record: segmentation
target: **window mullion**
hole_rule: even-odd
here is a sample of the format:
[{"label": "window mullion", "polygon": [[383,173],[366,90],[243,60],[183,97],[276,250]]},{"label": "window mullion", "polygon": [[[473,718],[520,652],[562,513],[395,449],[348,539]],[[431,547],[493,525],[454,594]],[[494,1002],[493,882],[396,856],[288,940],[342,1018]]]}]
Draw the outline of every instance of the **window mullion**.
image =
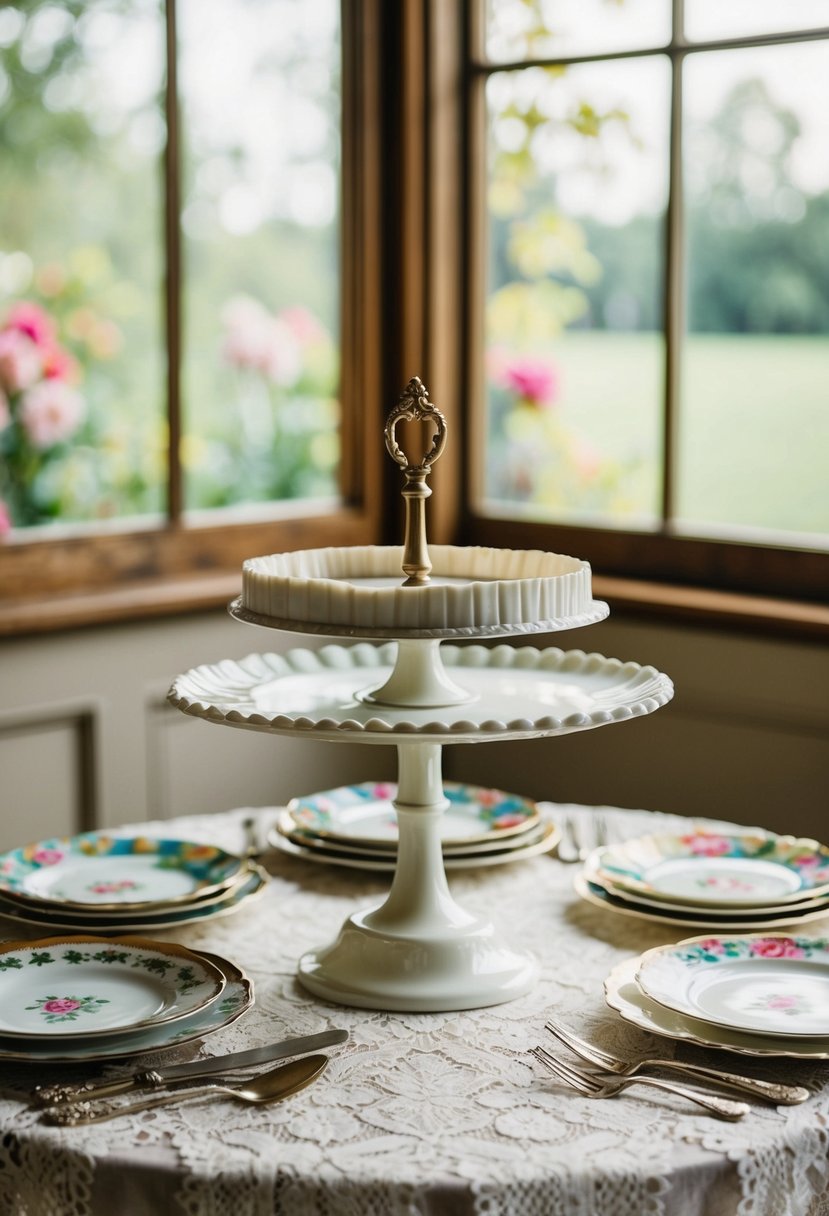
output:
[{"label": "window mullion", "polygon": [[671,60],[671,103],[669,145],[669,186],[665,235],[665,303],[664,307],[665,381],[662,444],[662,470],[660,510],[663,531],[669,531],[676,513],[678,436],[681,383],[681,362],[684,327],[685,273],[684,249],[685,245],[683,161],[683,80],[684,55],[681,46],[683,39],[683,0],[673,0],[674,33]]},{"label": "window mullion", "polygon": [[182,259],[180,222],[181,196],[181,160],[177,60],[177,23],[176,0],[166,0],[166,79],[164,100],[167,135],[163,160],[164,189],[165,329],[167,364],[166,378],[168,437],[167,516],[170,523],[179,522],[183,509],[183,490],[180,459],[182,420],[181,397],[181,315]]}]

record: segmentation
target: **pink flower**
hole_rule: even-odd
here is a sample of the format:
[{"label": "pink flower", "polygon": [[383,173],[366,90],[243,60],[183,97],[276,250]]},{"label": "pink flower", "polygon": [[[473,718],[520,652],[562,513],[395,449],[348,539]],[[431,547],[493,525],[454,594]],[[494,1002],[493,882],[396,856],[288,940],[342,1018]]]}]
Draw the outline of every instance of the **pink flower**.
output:
[{"label": "pink flower", "polygon": [[716,938],[702,940],[698,944],[701,949],[710,954],[721,954],[725,951],[721,940]]},{"label": "pink flower", "polygon": [[324,340],[327,336],[325,329],[309,309],[301,305],[294,305],[282,309],[278,315],[278,320],[285,324],[298,342],[302,345],[307,345]]},{"label": "pink flower", "polygon": [[693,834],[680,837],[681,842],[689,847],[692,853],[697,855],[713,857],[727,854],[731,848],[731,843],[727,838],[711,834]]},{"label": "pink flower", "polygon": [[396,795],[396,787],[388,783],[381,782],[375,784],[372,791],[375,798],[386,800],[393,799]]},{"label": "pink flower", "polygon": [[72,998],[54,998],[44,1002],[42,1009],[48,1013],[61,1014],[72,1012],[80,1007],[81,1002]]},{"label": "pink flower", "polygon": [[12,528],[12,520],[7,506],[4,501],[0,500],[0,540],[8,534]]},{"label": "pink flower", "polygon": [[7,329],[0,332],[0,380],[8,391],[14,393],[27,389],[39,379],[42,373],[42,355],[34,341],[25,333],[15,329]]},{"label": "pink flower", "polygon": [[792,1008],[797,1005],[797,998],[794,996],[778,995],[769,998],[767,1004],[769,1009],[778,1009],[782,1010]]},{"label": "pink flower", "polygon": [[296,338],[287,324],[270,313],[258,302],[248,297],[240,296],[230,301],[223,311],[222,317],[225,327],[223,354],[227,361],[238,368],[258,371],[274,383],[281,386],[289,386],[295,383],[301,373],[301,356]]},{"label": "pink flower", "polygon": [[54,323],[45,311],[37,305],[29,301],[22,301],[11,308],[5,320],[4,328],[24,334],[39,347],[46,348],[53,344],[55,337],[55,328]]},{"label": "pink flower", "polygon": [[32,855],[32,860],[42,866],[52,865],[56,864],[62,860],[64,855],[60,850],[46,848],[36,850]]},{"label": "pink flower", "polygon": [[43,359],[43,373],[46,378],[72,382],[76,382],[80,376],[77,362],[71,354],[62,347],[55,343],[46,350]]},{"label": "pink flower", "polygon": [[503,366],[500,377],[502,384],[507,390],[516,394],[523,402],[536,406],[550,406],[554,401],[558,392],[558,373],[553,364],[547,360],[531,356],[521,356]]},{"label": "pink flower", "polygon": [[779,957],[796,958],[803,957],[805,952],[790,938],[781,937],[777,938],[758,939],[751,944],[751,953],[763,957]]},{"label": "pink flower", "polygon": [[85,411],[83,398],[61,380],[52,379],[44,381],[27,391],[21,401],[19,417],[33,447],[42,450],[64,441],[74,433],[83,419]]}]

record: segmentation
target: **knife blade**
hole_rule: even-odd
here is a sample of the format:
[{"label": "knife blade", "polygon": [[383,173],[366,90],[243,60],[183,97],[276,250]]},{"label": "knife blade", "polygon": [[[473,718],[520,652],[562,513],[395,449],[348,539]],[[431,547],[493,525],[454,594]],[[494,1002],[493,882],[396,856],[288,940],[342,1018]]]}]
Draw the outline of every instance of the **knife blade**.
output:
[{"label": "knife blade", "polygon": [[291,1056],[297,1056],[345,1042],[349,1037],[347,1029],[334,1029],[316,1034],[285,1040],[257,1048],[182,1064],[176,1064],[153,1070],[139,1071],[131,1076],[109,1081],[37,1086],[32,1094],[32,1103],[38,1107],[53,1107],[138,1090],[159,1088],[179,1080],[212,1075],[245,1068]]}]

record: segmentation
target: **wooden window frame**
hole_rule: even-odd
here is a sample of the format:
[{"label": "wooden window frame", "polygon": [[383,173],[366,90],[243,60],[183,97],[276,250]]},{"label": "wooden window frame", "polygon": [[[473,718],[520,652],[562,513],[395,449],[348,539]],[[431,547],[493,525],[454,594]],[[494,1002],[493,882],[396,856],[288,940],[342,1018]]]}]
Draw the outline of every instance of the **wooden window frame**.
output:
[{"label": "wooden window frame", "polygon": [[[464,395],[471,404],[467,435],[484,435],[483,316],[486,294],[485,258],[487,222],[485,212],[485,83],[492,73],[551,63],[567,64],[663,54],[672,63],[670,192],[666,223],[666,271],[663,333],[666,345],[665,388],[665,437],[661,527],[648,533],[493,517],[475,510],[467,479],[462,535],[465,542],[519,548],[532,547],[575,554],[589,560],[600,576],[609,576],[611,589],[635,579],[688,587],[806,601],[825,601],[829,578],[829,556],[824,552],[739,541],[700,538],[682,533],[672,523],[675,487],[673,478],[680,356],[684,331],[682,308],[682,258],[683,220],[681,212],[682,65],[688,55],[714,50],[779,44],[829,38],[826,29],[691,42],[674,33],[668,45],[635,51],[500,63],[486,60],[484,52],[484,0],[466,0],[464,87],[465,91],[466,251],[466,309]],[[673,0],[674,31],[682,29],[683,0]],[[639,594],[630,593],[631,602],[646,605],[649,597],[643,585]]]},{"label": "wooden window frame", "polygon": [[[386,239],[381,222],[384,196],[382,47],[384,40],[382,0],[347,0],[342,6],[343,57],[341,231],[341,506],[322,514],[310,514],[302,502],[258,505],[189,515],[184,509],[179,461],[169,460],[167,517],[161,522],[119,521],[103,530],[57,525],[13,533],[0,546],[0,634],[41,631],[209,607],[225,602],[240,582],[242,560],[254,554],[319,546],[369,543],[378,539],[384,516],[380,437],[385,409],[382,394],[386,322],[381,304]],[[165,323],[168,358],[167,387],[171,451],[177,451],[181,432],[181,394],[180,390],[182,261],[180,229],[180,151],[176,65],[176,0],[166,0],[167,47],[164,247],[166,251]]]}]

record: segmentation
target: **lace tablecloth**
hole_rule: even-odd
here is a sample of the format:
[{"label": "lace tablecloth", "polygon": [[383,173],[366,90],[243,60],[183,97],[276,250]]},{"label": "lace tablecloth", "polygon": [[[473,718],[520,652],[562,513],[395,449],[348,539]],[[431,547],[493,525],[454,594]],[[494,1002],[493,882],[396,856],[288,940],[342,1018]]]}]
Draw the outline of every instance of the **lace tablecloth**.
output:
[{"label": "lace tablecloth", "polygon": [[[46,1126],[24,1100],[39,1076],[34,1068],[5,1065],[0,1100],[0,1211],[6,1216],[335,1216],[725,1216],[815,1216],[829,1212],[829,1070],[815,1062],[738,1060],[755,1075],[809,1085],[815,1096],[803,1106],[777,1109],[759,1104],[737,1125],[719,1121],[666,1094],[642,1088],[615,1100],[588,1101],[544,1074],[526,1051],[546,1039],[543,1022],[553,1014],[610,1048],[636,1055],[649,1039],[604,1005],[601,982],[615,963],[650,946],[676,939],[679,933],[608,913],[579,901],[572,892],[573,869],[547,856],[500,868],[450,873],[450,884],[464,906],[490,914],[542,960],[542,978],[530,994],[509,1004],[470,1012],[410,1015],[344,1009],[310,998],[293,979],[298,955],[333,938],[346,914],[383,896],[388,878],[317,865],[274,854],[266,858],[274,878],[265,896],[234,916],[156,936],[220,953],[243,967],[255,982],[256,1005],[245,1017],[180,1056],[218,1054],[339,1025],[352,1033],[319,1082],[284,1103],[257,1109],[226,1101],[173,1105],[99,1125],[65,1129]],[[241,847],[244,809],[223,815],[140,826],[141,830]],[[604,809],[614,836],[676,826],[677,820],[645,813]],[[728,1068],[727,1057],[698,1050],[691,1057]],[[663,1055],[674,1050],[669,1040],[660,1040]],[[66,1068],[51,1075],[81,1079]],[[112,1065],[108,1075],[131,1069]]]}]

